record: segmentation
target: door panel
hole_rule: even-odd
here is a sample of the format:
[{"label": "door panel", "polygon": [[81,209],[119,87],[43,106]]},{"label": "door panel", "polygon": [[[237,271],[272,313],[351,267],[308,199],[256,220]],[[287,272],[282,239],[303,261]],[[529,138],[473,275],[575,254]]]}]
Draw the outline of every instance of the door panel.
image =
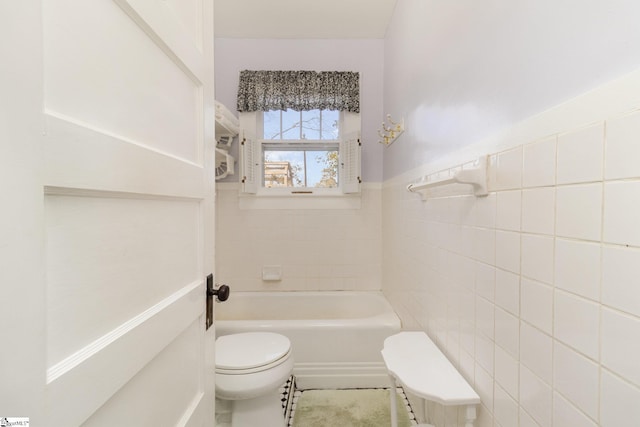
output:
[{"label": "door panel", "polygon": [[163,199],[143,199],[103,197],[96,193],[90,197],[46,195],[45,202],[47,248],[47,334],[49,367],[59,362],[175,292],[201,279],[198,258],[200,238],[197,223],[201,209],[197,201]]},{"label": "door panel", "polygon": [[[187,414],[191,410],[195,398],[199,398],[201,393],[200,378],[198,367],[200,363],[198,352],[192,348],[191,343],[199,337],[201,325],[197,320],[187,328],[156,357],[147,365],[111,399],[104,404],[84,425],[97,427],[117,424],[113,423],[112,414],[118,414],[121,420],[130,420],[131,425],[158,426],[168,426],[179,425],[187,407]],[[149,390],[154,390],[155,399],[148,399]],[[174,369],[166,369],[167,366],[174,366]]]},{"label": "door panel", "polygon": [[101,425],[213,425],[213,332],[204,332],[205,275],[213,271],[213,204],[214,190],[213,157],[213,0],[195,1],[182,7],[155,0],[123,0],[88,2],[59,0],[43,2],[44,57],[44,174],[43,178],[46,291],[46,365],[47,426]]},{"label": "door panel", "polygon": [[198,129],[200,118],[197,112],[200,96],[198,82],[192,79],[192,73],[186,73],[174,61],[175,56],[169,56],[128,16],[113,2],[79,2],[71,0],[44,2],[45,80],[45,104],[48,111],[114,134],[192,162],[198,162]]}]

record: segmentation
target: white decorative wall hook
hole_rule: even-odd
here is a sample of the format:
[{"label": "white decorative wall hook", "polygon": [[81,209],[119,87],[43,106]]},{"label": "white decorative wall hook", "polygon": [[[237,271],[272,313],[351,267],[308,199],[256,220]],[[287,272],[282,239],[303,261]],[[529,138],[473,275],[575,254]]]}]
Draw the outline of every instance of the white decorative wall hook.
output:
[{"label": "white decorative wall hook", "polygon": [[387,146],[393,143],[404,131],[404,119],[402,119],[398,122],[393,121],[390,114],[386,115],[387,122],[382,122],[382,129],[378,129],[378,134],[381,138],[378,142]]}]

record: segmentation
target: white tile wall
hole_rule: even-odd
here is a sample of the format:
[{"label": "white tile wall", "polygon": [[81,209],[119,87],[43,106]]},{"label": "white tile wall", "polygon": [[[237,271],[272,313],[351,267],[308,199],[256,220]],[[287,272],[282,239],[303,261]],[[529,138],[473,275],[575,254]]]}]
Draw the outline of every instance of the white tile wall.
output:
[{"label": "white tile wall", "polygon": [[[311,210],[241,210],[239,206],[238,190],[236,186],[227,184],[217,187],[216,270],[216,282],[228,283],[234,291],[291,290],[380,290],[382,273],[382,226],[381,191],[377,189],[363,189],[361,209]],[[282,280],[273,282],[262,281],[262,269],[264,265],[282,265]]]},{"label": "white tile wall", "polygon": [[599,123],[582,129],[559,135],[557,149],[557,184],[566,184],[601,181],[603,176],[604,127],[604,123]]},{"label": "white tile wall", "polygon": [[554,374],[554,385],[557,391],[577,408],[592,419],[598,419],[599,407],[598,408],[599,390],[599,368],[598,364],[574,351],[570,348],[556,341],[554,347],[554,364],[553,368]]},{"label": "white tile wall", "polygon": [[523,173],[523,187],[528,188],[532,187],[551,186],[555,185],[556,181],[556,143],[557,137],[553,136],[524,146]]},{"label": "white tile wall", "polygon": [[[395,277],[409,278],[402,288],[430,289],[430,311],[410,316],[421,319],[419,326],[431,333],[431,324],[438,324],[438,336],[448,337],[439,343],[457,363],[455,354],[464,354],[464,374],[484,399],[478,425],[510,427],[552,427],[640,425],[640,416],[635,409],[640,399],[640,249],[640,109],[575,128],[505,150],[490,153],[490,199],[451,195],[424,202],[407,193],[402,183],[390,185],[383,192],[383,244],[385,250],[383,291],[392,299],[403,292]],[[451,309],[451,276],[458,277],[456,290],[473,296],[474,303],[456,306],[476,310],[471,317]],[[439,254],[443,262],[418,261],[406,254],[425,253],[425,246]],[[465,334],[445,330],[462,323],[448,317],[465,318]],[[456,271],[468,271],[472,260],[473,279]],[[426,263],[434,268],[426,275],[420,265]],[[462,284],[463,280],[473,280],[475,286]]]}]

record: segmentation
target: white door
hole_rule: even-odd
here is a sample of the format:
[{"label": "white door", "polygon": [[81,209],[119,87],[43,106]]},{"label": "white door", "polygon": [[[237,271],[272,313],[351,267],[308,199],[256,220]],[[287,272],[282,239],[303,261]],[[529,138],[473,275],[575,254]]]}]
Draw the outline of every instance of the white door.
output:
[{"label": "white door", "polygon": [[0,171],[7,209],[0,209],[1,304],[5,313],[15,319],[8,325],[4,313],[0,330],[3,347],[17,350],[0,356],[0,417],[29,417],[32,426],[201,426],[214,424],[213,328],[205,332],[205,276],[213,271],[214,205],[213,0],[48,0],[40,2],[1,1],[0,6],[0,40],[2,97]]}]

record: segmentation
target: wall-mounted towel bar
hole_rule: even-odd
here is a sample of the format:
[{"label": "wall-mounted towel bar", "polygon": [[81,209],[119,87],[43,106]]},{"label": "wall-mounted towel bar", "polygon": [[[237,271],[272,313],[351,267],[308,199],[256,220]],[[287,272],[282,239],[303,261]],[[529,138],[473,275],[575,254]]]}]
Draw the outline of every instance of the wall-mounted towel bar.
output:
[{"label": "wall-mounted towel bar", "polygon": [[484,196],[488,195],[487,176],[487,156],[481,156],[477,162],[477,166],[473,168],[459,170],[448,177],[409,184],[406,189],[411,192],[420,192],[424,201],[427,197],[427,190],[431,188],[452,184],[467,184],[472,185],[476,196]]}]

